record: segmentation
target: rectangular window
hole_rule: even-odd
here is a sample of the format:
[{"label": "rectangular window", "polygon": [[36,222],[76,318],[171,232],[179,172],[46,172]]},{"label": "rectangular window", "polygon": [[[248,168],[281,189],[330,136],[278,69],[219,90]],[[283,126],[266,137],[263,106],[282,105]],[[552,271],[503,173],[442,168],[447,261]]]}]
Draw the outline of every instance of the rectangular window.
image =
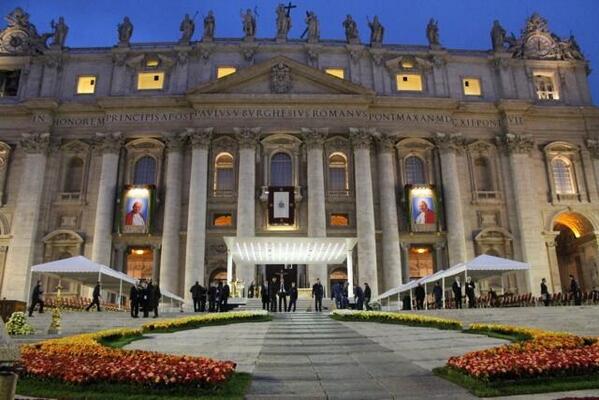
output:
[{"label": "rectangular window", "polygon": [[325,73],[336,77],[342,79],[344,79],[344,69],[340,68],[326,68],[325,71]]},{"label": "rectangular window", "polygon": [[224,77],[235,73],[237,69],[234,67],[226,66],[222,66],[217,68],[217,79],[223,78]]},{"label": "rectangular window", "polygon": [[400,73],[396,75],[397,91],[409,91],[420,92],[423,90],[422,79],[422,75],[415,73]]},{"label": "rectangular window", "polygon": [[159,90],[163,89],[164,85],[164,72],[140,72],[138,75],[138,81],[137,90]]},{"label": "rectangular window", "polygon": [[559,100],[559,93],[555,84],[554,77],[553,73],[548,73],[534,72],[534,82],[538,100],[546,100],[550,101]]},{"label": "rectangular window", "polygon": [[20,75],[20,70],[11,70],[9,71],[5,70],[0,72],[0,97],[12,97],[17,96],[18,92],[19,81]]},{"label": "rectangular window", "polygon": [[78,78],[77,89],[77,94],[93,94],[95,93],[96,81],[96,76],[90,75],[86,76],[81,76]]},{"label": "rectangular window", "polygon": [[213,215],[213,226],[221,227],[225,226],[226,227],[232,226],[233,224],[232,214],[230,213],[217,213]]},{"label": "rectangular window", "polygon": [[469,96],[481,96],[482,94],[481,87],[481,83],[480,79],[476,78],[463,78],[462,81],[463,91],[464,95]]},{"label": "rectangular window", "polygon": [[330,215],[330,225],[338,227],[349,226],[349,218],[348,214],[347,214],[334,213]]}]

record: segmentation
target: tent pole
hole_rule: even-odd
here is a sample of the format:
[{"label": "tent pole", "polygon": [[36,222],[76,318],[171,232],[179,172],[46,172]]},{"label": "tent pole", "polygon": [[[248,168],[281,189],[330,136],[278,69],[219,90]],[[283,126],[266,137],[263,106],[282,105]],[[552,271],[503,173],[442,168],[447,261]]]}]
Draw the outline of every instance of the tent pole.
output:
[{"label": "tent pole", "polygon": [[424,286],[425,296],[424,305],[424,309],[427,310],[428,310],[428,301],[427,286],[425,282]]},{"label": "tent pole", "polygon": [[413,310],[413,290],[411,287],[410,292],[410,310]]},{"label": "tent pole", "polygon": [[118,305],[118,309],[121,310],[122,310],[122,279],[120,279],[119,282],[119,288]]},{"label": "tent pole", "polygon": [[446,308],[445,303],[445,279],[443,276],[442,281],[442,308],[444,309]]},{"label": "tent pole", "polygon": [[348,281],[348,298],[353,300],[354,294],[354,289],[353,284],[354,286],[353,275],[353,262],[352,249],[349,249],[348,251],[347,249],[346,262]]}]

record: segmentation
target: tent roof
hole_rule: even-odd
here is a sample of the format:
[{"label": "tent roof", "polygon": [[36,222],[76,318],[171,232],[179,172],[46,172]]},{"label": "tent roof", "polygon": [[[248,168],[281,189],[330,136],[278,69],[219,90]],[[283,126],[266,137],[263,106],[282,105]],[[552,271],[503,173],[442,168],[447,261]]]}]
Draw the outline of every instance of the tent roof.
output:
[{"label": "tent roof", "polygon": [[481,255],[468,262],[458,264],[445,271],[442,278],[457,275],[466,272],[471,273],[476,272],[482,274],[500,274],[506,272],[522,270],[528,270],[531,266],[527,263],[521,262],[504,258],[487,255]]}]

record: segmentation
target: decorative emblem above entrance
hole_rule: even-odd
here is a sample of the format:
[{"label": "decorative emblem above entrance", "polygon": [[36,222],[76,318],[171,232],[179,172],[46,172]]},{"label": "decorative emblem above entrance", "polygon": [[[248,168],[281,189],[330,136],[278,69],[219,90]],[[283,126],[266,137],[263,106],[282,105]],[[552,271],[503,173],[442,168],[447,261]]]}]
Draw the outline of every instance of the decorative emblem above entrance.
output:
[{"label": "decorative emblem above entrance", "polygon": [[287,65],[282,63],[279,63],[274,65],[271,69],[271,92],[280,94],[287,93],[291,90],[292,86],[292,82],[290,69]]}]

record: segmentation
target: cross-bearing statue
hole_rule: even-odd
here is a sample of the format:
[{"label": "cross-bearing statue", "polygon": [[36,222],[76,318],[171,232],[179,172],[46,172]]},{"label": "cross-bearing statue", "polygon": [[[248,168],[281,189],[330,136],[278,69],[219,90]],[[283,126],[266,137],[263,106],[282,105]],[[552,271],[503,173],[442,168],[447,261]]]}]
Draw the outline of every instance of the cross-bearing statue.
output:
[{"label": "cross-bearing statue", "polygon": [[285,8],[284,4],[279,4],[276,9],[277,21],[276,19],[277,27],[277,39],[286,39],[289,31],[291,27],[291,18],[289,13]]},{"label": "cross-bearing statue", "polygon": [[122,23],[118,24],[118,30],[119,46],[128,46],[133,32],[133,25],[128,16],[124,17],[124,18]]},{"label": "cross-bearing statue", "polygon": [[204,19],[203,41],[211,41],[214,39],[215,25],[215,18],[212,10],[210,10],[207,15]]},{"label": "cross-bearing statue", "polygon": [[66,38],[68,34],[69,28],[65,23],[63,16],[59,17],[57,24],[53,19],[51,22],[51,27],[53,30],[53,40],[51,45],[52,47],[63,48],[66,41]]},{"label": "cross-bearing statue", "polygon": [[357,25],[349,13],[343,23],[343,26],[345,30],[345,33],[346,39],[348,43],[354,43],[359,42],[359,35]]},{"label": "cross-bearing statue", "polygon": [[500,51],[504,49],[504,44],[506,41],[506,31],[501,25],[498,20],[494,20],[492,29],[491,31],[492,47],[494,51]]},{"label": "cross-bearing statue", "polygon": [[195,22],[190,18],[189,14],[185,14],[183,21],[181,22],[180,29],[182,35],[179,41],[179,44],[188,45],[190,42],[192,37],[195,30]]},{"label": "cross-bearing statue", "polygon": [[319,29],[319,23],[318,19],[316,15],[313,11],[307,11],[306,14],[305,22],[307,26],[304,32],[301,36],[303,38],[307,33],[307,41],[310,43],[315,43],[319,41],[320,34]]},{"label": "cross-bearing statue", "polygon": [[254,39],[256,32],[256,19],[251,9],[247,9],[246,12],[241,14],[243,31],[246,39]]},{"label": "cross-bearing statue", "polygon": [[367,19],[371,32],[370,40],[371,46],[376,47],[381,45],[383,41],[384,33],[384,28],[379,21],[378,16],[374,16],[373,20],[371,21]]},{"label": "cross-bearing statue", "polygon": [[435,21],[432,17],[428,22],[426,30],[426,34],[429,44],[430,47],[436,47],[440,46],[440,38],[439,34],[438,21]]}]

